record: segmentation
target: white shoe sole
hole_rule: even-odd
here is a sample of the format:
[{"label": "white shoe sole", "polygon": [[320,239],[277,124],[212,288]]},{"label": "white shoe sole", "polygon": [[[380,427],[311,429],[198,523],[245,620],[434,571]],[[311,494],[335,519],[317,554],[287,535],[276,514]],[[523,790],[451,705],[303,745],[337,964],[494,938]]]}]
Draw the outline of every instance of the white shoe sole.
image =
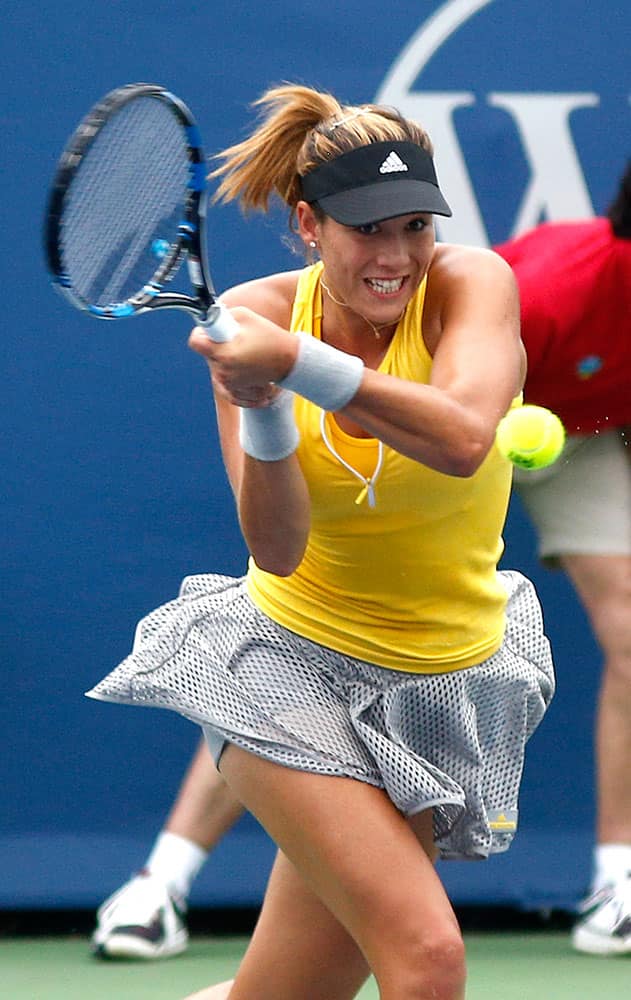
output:
[{"label": "white shoe sole", "polygon": [[120,934],[111,936],[101,942],[93,941],[93,949],[96,957],[111,959],[153,960],[173,957],[185,951],[188,946],[188,935],[183,934],[167,944],[157,945],[137,936]]},{"label": "white shoe sole", "polygon": [[587,954],[605,957],[631,954],[631,937],[619,938],[609,935],[596,933],[583,926],[575,927],[572,936],[572,944],[575,950]]}]

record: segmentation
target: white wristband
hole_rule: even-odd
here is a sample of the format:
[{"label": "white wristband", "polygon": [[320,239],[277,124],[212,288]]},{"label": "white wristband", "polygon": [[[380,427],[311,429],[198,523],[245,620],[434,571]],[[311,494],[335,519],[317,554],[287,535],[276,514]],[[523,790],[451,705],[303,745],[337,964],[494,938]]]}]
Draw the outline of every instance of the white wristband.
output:
[{"label": "white wristband", "polygon": [[295,364],[285,378],[276,383],[282,387],[288,389],[307,399],[326,411],[337,411],[346,406],[355,395],[361,383],[365,363],[358,357],[348,354],[326,344],[305,332],[299,332],[295,335],[300,339],[298,355]]},{"label": "white wristband", "polygon": [[239,439],[244,452],[252,457],[265,462],[278,461],[287,457],[295,451],[299,441],[299,433],[295,423],[293,414],[294,394],[282,389],[269,406],[261,408],[241,408]]}]

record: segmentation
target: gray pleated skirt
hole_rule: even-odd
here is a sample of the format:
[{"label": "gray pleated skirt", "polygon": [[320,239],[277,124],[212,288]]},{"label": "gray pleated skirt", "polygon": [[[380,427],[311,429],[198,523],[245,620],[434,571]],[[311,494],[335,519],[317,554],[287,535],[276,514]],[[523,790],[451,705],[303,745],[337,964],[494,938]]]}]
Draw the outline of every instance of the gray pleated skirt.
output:
[{"label": "gray pleated skirt", "polygon": [[100,700],[172,709],[201,725],[217,748],[226,740],[281,765],[320,774],[351,777],[385,789],[395,806],[407,816],[433,807],[435,842],[443,858],[481,858],[508,849],[517,827],[518,797],[526,742],[541,720],[554,691],[554,674],[539,603],[531,582],[517,572],[501,572],[508,595],[506,632],[501,648],[484,663],[458,671],[429,675],[387,669],[343,655],[299,636],[272,621],[255,606],[247,594],[245,580],[215,575],[201,575],[185,578],[178,598],[152,612],[139,623],[132,653],[87,695]]}]

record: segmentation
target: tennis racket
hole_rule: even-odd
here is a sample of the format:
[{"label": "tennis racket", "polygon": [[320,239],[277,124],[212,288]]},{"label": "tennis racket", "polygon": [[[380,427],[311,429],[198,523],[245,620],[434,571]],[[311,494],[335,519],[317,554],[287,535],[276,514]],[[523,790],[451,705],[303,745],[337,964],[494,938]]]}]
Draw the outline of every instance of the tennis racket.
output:
[{"label": "tennis racket", "polygon": [[[205,233],[207,201],[206,164],[196,123],[188,107],[177,97],[159,85],[140,83],[126,85],[110,92],[90,110],[71,137],[59,161],[49,195],[45,224],[45,254],[54,284],[73,305],[99,319],[112,320],[131,317],[164,307],[188,311],[215,342],[229,341],[238,327],[230,314],[217,300],[209,270]],[[185,260],[192,289],[191,296],[167,288]]]}]

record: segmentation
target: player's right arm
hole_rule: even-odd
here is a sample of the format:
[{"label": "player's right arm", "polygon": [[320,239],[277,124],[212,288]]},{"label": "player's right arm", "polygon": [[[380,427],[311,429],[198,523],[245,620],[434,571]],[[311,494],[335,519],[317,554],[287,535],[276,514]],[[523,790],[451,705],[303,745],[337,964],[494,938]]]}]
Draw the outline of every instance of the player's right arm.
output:
[{"label": "player's right arm", "polygon": [[[227,350],[210,344],[204,332],[197,329],[191,335],[189,345],[207,358],[212,377],[220,441],[225,468],[235,497],[241,530],[249,551],[260,569],[282,576],[288,575],[296,569],[304,554],[310,527],[310,502],[307,487],[295,453],[276,461],[261,461],[244,453],[239,438],[240,410],[235,393],[242,392],[242,401],[249,397],[251,404],[270,395],[270,385],[263,383],[248,385],[246,377],[243,386],[235,388],[231,400],[223,386],[223,381],[222,356],[229,357],[236,345]],[[297,278],[296,274],[281,274],[246,283],[222,294],[222,301],[229,307],[244,306],[288,330]]]}]

